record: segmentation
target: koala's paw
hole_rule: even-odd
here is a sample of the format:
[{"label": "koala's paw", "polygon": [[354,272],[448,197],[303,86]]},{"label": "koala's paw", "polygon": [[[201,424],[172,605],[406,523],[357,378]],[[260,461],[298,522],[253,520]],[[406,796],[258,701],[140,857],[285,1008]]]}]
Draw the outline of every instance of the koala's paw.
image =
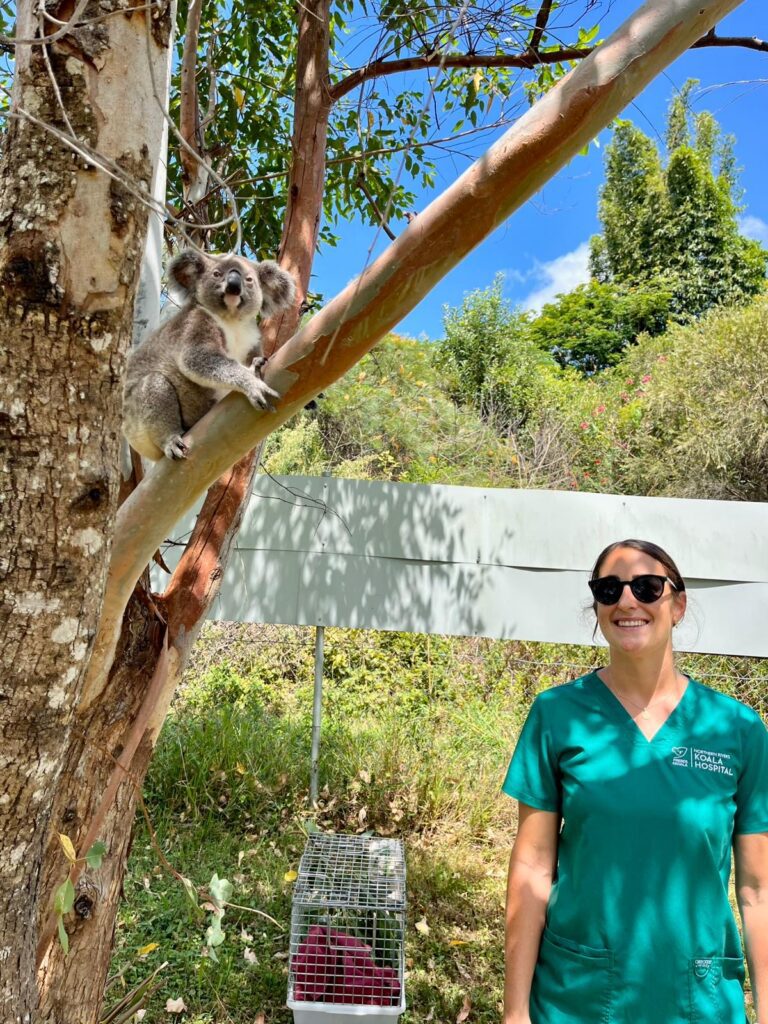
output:
[{"label": "koala's paw", "polygon": [[259,356],[255,356],[251,363],[251,368],[257,375],[261,376],[264,367],[268,361],[267,357]]},{"label": "koala's paw", "polygon": [[250,402],[257,408],[265,409],[269,411],[276,411],[271,399],[277,399],[281,396],[258,377],[254,382],[252,387],[247,395]]},{"label": "koala's paw", "polygon": [[175,460],[186,458],[189,450],[188,446],[182,439],[181,435],[177,435],[169,439],[163,449],[165,456],[170,459]]}]

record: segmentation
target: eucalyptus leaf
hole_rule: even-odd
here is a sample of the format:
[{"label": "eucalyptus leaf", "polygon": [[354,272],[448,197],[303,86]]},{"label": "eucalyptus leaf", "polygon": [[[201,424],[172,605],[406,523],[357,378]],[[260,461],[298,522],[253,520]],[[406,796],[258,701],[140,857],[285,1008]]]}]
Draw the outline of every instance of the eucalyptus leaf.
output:
[{"label": "eucalyptus leaf", "polygon": [[90,847],[85,856],[88,867],[94,870],[100,868],[104,857],[107,851],[104,841],[98,840]]},{"label": "eucalyptus leaf", "polygon": [[54,898],[54,911],[60,915],[64,915],[72,911],[74,904],[75,893],[74,886],[71,880],[68,878],[56,890]]},{"label": "eucalyptus leaf", "polygon": [[185,893],[196,908],[199,908],[199,902],[196,888],[191,880],[187,877],[182,877],[181,880]]},{"label": "eucalyptus leaf", "polygon": [[57,930],[60,943],[65,955],[67,955],[69,951],[69,939],[61,915],[58,915]]}]

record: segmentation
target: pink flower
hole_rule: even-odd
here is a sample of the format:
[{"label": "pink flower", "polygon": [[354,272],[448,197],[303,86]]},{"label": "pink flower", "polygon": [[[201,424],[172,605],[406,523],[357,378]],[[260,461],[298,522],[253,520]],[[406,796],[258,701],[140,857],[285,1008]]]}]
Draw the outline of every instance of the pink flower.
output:
[{"label": "pink flower", "polygon": [[606,408],[605,404],[601,404],[595,409],[596,414],[601,414],[605,412]]},{"label": "pink flower", "polygon": [[650,374],[646,374],[641,377],[641,383],[646,383],[651,380],[651,376]]},{"label": "pink flower", "polygon": [[580,429],[585,430],[589,429],[589,425],[586,421],[582,421],[580,424]]}]

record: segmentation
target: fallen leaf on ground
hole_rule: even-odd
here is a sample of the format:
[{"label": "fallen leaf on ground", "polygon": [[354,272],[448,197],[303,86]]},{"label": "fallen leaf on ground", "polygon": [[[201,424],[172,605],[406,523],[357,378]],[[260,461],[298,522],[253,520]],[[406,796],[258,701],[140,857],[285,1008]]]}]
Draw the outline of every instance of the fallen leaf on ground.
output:
[{"label": "fallen leaf on ground", "polygon": [[167,1013],[180,1013],[187,1010],[186,1004],[184,1002],[183,998],[180,997],[176,999],[168,999],[165,1008]]},{"label": "fallen leaf on ground", "polygon": [[456,1024],[463,1024],[463,1022],[467,1020],[472,1008],[472,1004],[469,996],[465,994],[462,1008],[459,1012],[456,1018]]},{"label": "fallen leaf on ground", "polygon": [[289,883],[295,881],[298,877],[298,873],[294,870],[288,870],[284,875],[284,881]]},{"label": "fallen leaf on ground", "polygon": [[137,953],[140,958],[145,957],[159,947],[159,943],[155,942],[151,942],[143,946],[138,949]]},{"label": "fallen leaf on ground", "polygon": [[425,918],[421,918],[415,925],[416,930],[421,934],[425,936],[429,934],[430,930],[429,926]]},{"label": "fallen leaf on ground", "polygon": [[253,964],[257,963],[257,959],[256,955],[250,947],[246,947],[243,954],[243,957],[246,962]]}]

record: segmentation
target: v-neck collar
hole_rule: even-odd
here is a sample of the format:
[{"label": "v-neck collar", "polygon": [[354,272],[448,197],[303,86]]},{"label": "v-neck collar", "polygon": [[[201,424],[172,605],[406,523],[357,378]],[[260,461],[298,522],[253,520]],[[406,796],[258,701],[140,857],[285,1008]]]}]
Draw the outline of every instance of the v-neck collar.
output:
[{"label": "v-neck collar", "polygon": [[602,699],[604,704],[617,720],[630,729],[636,742],[649,747],[655,744],[659,738],[677,723],[678,719],[682,719],[689,695],[693,687],[693,680],[690,676],[686,676],[687,681],[686,686],[677,703],[650,739],[644,734],[631,715],[621,702],[600,677],[597,670],[593,670],[590,675],[594,682],[595,688],[603,695]]}]

